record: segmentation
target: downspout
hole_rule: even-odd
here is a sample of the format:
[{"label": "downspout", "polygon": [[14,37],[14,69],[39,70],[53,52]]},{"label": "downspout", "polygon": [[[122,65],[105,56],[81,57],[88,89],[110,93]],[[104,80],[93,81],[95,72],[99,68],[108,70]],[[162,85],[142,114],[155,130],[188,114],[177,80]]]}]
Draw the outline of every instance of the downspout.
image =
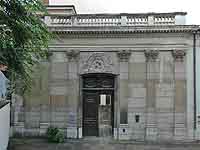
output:
[{"label": "downspout", "polygon": [[194,90],[194,128],[196,131],[196,35],[197,31],[194,31],[193,34],[193,72],[194,72],[193,76],[194,80],[193,78],[194,85],[193,83],[194,88],[193,86]]}]

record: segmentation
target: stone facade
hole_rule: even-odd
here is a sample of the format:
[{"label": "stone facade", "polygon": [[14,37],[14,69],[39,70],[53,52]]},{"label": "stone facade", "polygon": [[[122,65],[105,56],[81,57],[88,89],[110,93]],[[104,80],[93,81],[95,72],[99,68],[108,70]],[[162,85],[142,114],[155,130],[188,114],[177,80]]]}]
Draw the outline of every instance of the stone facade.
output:
[{"label": "stone facade", "polygon": [[[193,75],[191,71],[191,65],[193,65],[193,58],[192,54],[193,46],[193,31],[199,27],[181,24],[179,23],[183,22],[185,13],[170,13],[172,14],[151,14],[119,16],[96,15],[96,20],[86,22],[95,15],[72,15],[73,21],[63,18],[59,22],[52,19],[48,24],[51,31],[57,34],[57,38],[53,39],[49,46],[49,50],[51,54],[48,61],[42,62],[40,66],[36,66],[32,92],[22,97],[15,96],[13,106],[13,118],[14,122],[13,127],[14,133],[24,136],[43,136],[49,125],[57,126],[64,131],[66,138],[83,138],[83,80],[82,75],[91,74],[112,74],[115,78],[114,98],[113,105],[113,127],[112,138],[122,140],[151,141],[170,141],[175,140],[187,141],[196,140],[194,125]],[[147,22],[144,20],[134,22],[136,16],[149,18]],[[107,17],[114,19],[108,23],[104,19],[101,24],[98,19]],[[166,22],[159,21],[158,16],[162,18],[162,15]],[[87,21],[80,23],[81,20],[88,19]],[[171,20],[167,16],[174,16]],[[120,17],[120,22],[116,22]]]}]

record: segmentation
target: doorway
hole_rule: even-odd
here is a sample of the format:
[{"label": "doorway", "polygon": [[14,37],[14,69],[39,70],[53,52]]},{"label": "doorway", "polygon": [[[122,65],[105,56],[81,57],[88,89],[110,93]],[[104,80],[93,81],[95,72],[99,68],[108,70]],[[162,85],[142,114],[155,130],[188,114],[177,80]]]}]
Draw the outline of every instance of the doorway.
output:
[{"label": "doorway", "polygon": [[109,74],[86,74],[88,75],[83,75],[82,79],[83,79],[82,93],[83,95],[83,136],[89,136],[106,137],[111,136],[113,135],[114,115],[114,76]]}]

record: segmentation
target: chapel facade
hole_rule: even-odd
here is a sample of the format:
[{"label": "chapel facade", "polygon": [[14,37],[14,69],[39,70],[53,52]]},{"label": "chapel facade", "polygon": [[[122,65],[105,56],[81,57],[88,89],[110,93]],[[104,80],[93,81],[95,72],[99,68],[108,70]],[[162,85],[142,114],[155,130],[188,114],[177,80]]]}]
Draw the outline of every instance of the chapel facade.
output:
[{"label": "chapel facade", "polygon": [[14,135],[29,136],[43,136],[49,126],[55,126],[63,130],[66,138],[75,138],[100,137],[111,138],[119,140],[154,141],[193,141],[198,139],[199,130],[197,92],[195,87],[196,81],[194,73],[195,69],[194,52],[199,49],[199,35],[196,33],[200,26],[194,25],[186,25],[185,20],[186,12],[160,13],[120,14],[77,14],[74,6],[47,6],[50,15],[42,17],[42,18],[52,32],[56,35],[49,45],[49,59],[41,62],[41,65],[35,67],[33,86],[31,93],[24,96],[13,95],[13,112],[12,127]]}]

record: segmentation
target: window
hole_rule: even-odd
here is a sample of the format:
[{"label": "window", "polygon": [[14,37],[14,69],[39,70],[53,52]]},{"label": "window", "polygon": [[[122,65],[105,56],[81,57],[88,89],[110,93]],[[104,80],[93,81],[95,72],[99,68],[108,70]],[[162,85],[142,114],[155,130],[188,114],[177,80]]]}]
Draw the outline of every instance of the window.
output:
[{"label": "window", "polygon": [[100,95],[100,100],[99,104],[102,106],[111,105],[111,95],[101,94]]},{"label": "window", "polygon": [[138,123],[139,123],[140,117],[139,115],[135,115],[135,122]]}]

